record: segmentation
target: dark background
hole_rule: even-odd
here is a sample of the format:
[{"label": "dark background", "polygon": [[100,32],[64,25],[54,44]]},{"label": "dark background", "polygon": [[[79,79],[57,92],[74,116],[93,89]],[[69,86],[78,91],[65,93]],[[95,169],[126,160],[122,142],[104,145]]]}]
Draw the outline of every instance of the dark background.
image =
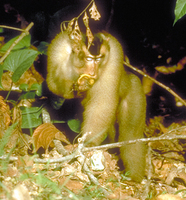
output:
[{"label": "dark background", "polygon": [[[171,65],[175,64],[186,55],[186,21],[185,17],[181,18],[173,27],[174,17],[175,0],[101,0],[95,0],[96,4],[101,15],[101,20],[97,22],[90,21],[91,30],[96,31],[107,30],[120,40],[128,57],[129,57],[131,64],[140,69],[145,69],[152,77],[155,72],[155,67],[159,65],[167,65],[166,60],[170,57],[172,58]],[[50,41],[59,31],[59,24],[64,20],[68,20],[78,15],[88,4],[87,0],[16,0],[1,0],[0,7],[0,24],[20,27],[22,23],[17,21],[17,14],[25,18],[28,23],[32,21],[34,22],[34,26],[31,31],[32,37],[32,42],[36,44],[40,41]],[[165,115],[174,120],[177,118],[183,118],[186,116],[185,112],[185,108],[177,108],[175,105],[174,97],[163,89],[155,85],[152,94],[147,98],[148,102],[148,114],[150,117],[156,115]],[[170,75],[159,74],[156,79],[170,87],[183,98],[186,98],[186,69],[183,70]],[[20,33],[16,31],[4,30],[6,31],[0,34],[5,36],[7,40]],[[10,4],[13,9],[6,12],[5,7],[6,4]]]}]

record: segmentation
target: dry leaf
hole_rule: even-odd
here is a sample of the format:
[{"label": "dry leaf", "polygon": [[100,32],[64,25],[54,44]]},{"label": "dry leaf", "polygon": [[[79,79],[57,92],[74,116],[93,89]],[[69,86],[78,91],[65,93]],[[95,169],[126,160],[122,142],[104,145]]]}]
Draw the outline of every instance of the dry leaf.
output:
[{"label": "dry leaf", "polygon": [[73,29],[74,22],[76,19],[77,18],[73,18],[68,24],[67,30],[69,34],[70,33],[71,33]]},{"label": "dry leaf", "polygon": [[10,111],[9,107],[5,102],[3,97],[1,95],[0,97],[0,139],[4,134],[4,133],[8,127],[11,121],[10,116]]},{"label": "dry leaf", "polygon": [[179,70],[183,69],[183,68],[186,63],[186,57],[183,57],[177,64],[177,69]]},{"label": "dry leaf", "polygon": [[83,184],[78,180],[73,180],[69,179],[69,181],[67,177],[60,177],[58,181],[60,185],[64,185],[65,183],[65,187],[69,188],[68,189],[76,194],[77,193],[83,189]]},{"label": "dry leaf", "polygon": [[90,9],[89,10],[91,17],[92,18],[95,20],[99,20],[101,16],[97,9],[97,7],[95,3],[94,1]]},{"label": "dry leaf", "polygon": [[89,27],[89,18],[86,12],[85,13],[83,19],[83,21],[86,27]]},{"label": "dry leaf", "polygon": [[168,59],[167,57],[166,63],[169,64],[171,63],[172,59],[170,56]]},{"label": "dry leaf", "polygon": [[55,139],[59,140],[68,144],[70,144],[70,142],[69,142],[64,134],[61,133],[63,132],[60,132],[57,128],[58,131],[55,135]]},{"label": "dry leaf", "polygon": [[186,64],[186,57],[182,58],[177,64],[178,65],[168,66],[170,67],[163,66],[159,66],[155,67],[156,70],[161,73],[166,74],[171,74],[177,72],[175,71],[179,71],[183,69],[185,64]]},{"label": "dry leaf", "polygon": [[173,66],[168,67],[164,66],[159,66],[155,67],[156,70],[161,73],[166,74],[171,74],[176,72],[177,70],[177,66],[175,65]]},{"label": "dry leaf", "polygon": [[78,23],[78,21],[76,20],[74,29],[70,35],[72,39],[76,41],[76,42],[81,41],[82,37],[81,38],[81,33]]},{"label": "dry leaf", "polygon": [[87,28],[86,33],[86,35],[88,39],[88,50],[89,48],[90,47],[92,42],[94,38],[94,37],[90,29],[91,28]]},{"label": "dry leaf", "polygon": [[56,128],[53,124],[49,123],[45,123],[36,128],[33,134],[33,135],[35,150],[36,151],[41,147],[42,147],[46,150],[47,150],[49,146],[54,147],[53,140],[54,139],[59,139],[59,140],[68,144],[70,144],[68,140],[66,139],[65,135]]}]

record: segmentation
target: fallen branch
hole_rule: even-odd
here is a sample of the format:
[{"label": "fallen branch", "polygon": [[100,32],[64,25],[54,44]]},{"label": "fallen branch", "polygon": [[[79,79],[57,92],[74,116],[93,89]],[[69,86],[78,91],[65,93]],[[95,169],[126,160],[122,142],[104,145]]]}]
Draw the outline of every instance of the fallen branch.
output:
[{"label": "fallen branch", "polygon": [[[35,158],[34,161],[36,163],[58,163],[67,161],[75,158],[79,156],[79,151],[85,152],[90,151],[97,150],[114,148],[119,147],[126,145],[134,144],[140,142],[146,143],[160,141],[173,140],[182,139],[186,139],[186,134],[184,135],[177,135],[173,133],[175,132],[182,131],[186,131],[186,126],[182,126],[182,127],[177,128],[170,131],[165,134],[168,136],[164,136],[149,138],[144,138],[132,140],[120,142],[109,144],[92,147],[83,147],[82,149],[82,143],[80,143],[78,148],[70,155],[64,157],[51,159],[43,159]],[[15,157],[8,157],[9,161],[15,161],[19,158]],[[3,160],[7,159],[7,156],[1,156],[0,159]],[[84,139],[83,140],[84,142]]]},{"label": "fallen branch", "polygon": [[84,152],[96,150],[103,150],[119,147],[123,147],[121,146],[133,144],[140,142],[145,143],[160,141],[169,140],[182,139],[186,139],[186,135],[173,135],[175,136],[170,136],[158,137],[148,138],[144,138],[132,140],[120,142],[109,144],[103,145],[92,147],[85,147],[83,150]]},{"label": "fallen branch", "polygon": [[123,64],[135,71],[147,78],[149,79],[158,85],[166,90],[182,102],[185,107],[186,105],[186,101],[185,101],[171,89],[165,85],[161,83],[155,79],[146,74],[142,71],[134,67],[128,63],[124,61],[123,60]]}]

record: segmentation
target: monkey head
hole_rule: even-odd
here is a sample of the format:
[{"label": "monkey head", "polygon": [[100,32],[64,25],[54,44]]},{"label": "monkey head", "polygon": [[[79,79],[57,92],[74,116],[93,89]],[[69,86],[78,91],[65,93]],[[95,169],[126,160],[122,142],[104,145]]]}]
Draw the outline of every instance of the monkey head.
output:
[{"label": "monkey head", "polygon": [[87,45],[85,41],[80,41],[82,42],[78,44],[80,45],[74,44],[76,45],[72,44],[74,54],[73,57],[73,65],[75,66],[75,70],[78,75],[79,73],[79,77],[73,87],[74,91],[82,92],[86,91],[92,87],[95,82],[99,77],[100,72],[99,74],[101,64],[102,64],[105,52],[102,50],[105,48],[104,45],[102,37],[101,38],[99,34],[95,35],[94,40],[89,48],[87,48]]}]

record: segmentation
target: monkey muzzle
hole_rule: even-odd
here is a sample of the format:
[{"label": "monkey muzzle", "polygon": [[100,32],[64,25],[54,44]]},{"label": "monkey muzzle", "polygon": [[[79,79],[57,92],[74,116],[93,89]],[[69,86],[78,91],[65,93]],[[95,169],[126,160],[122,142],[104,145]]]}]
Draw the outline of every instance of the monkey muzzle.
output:
[{"label": "monkey muzzle", "polygon": [[85,91],[89,89],[94,83],[96,78],[96,76],[92,76],[88,74],[81,74],[77,81],[78,90],[81,91]]}]

